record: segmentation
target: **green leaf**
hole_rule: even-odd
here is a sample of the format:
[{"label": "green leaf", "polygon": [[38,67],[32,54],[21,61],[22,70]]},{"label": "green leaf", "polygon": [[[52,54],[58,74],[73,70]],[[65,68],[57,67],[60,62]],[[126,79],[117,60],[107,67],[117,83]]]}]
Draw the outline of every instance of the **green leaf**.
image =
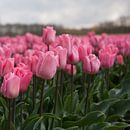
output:
[{"label": "green leaf", "polygon": [[119,99],[119,100],[113,103],[109,108],[107,112],[107,115],[111,117],[111,116],[116,115],[122,117],[124,117],[125,113],[129,110],[130,110],[130,99]]},{"label": "green leaf", "polygon": [[68,115],[64,115],[63,120],[64,121],[79,121],[77,120],[81,119],[81,117],[75,114],[66,114]]},{"label": "green leaf", "polygon": [[79,103],[79,98],[78,91],[75,91],[73,98],[73,105],[72,103],[73,107],[72,105],[73,108],[72,108],[75,114],[76,112],[77,109],[76,109]]},{"label": "green leaf", "polygon": [[121,98],[129,94],[130,92],[130,88],[127,86],[130,86],[130,78],[128,79],[124,79],[123,82],[122,80],[120,84],[116,86],[116,88],[111,89],[109,92],[109,97],[112,98]]},{"label": "green leaf", "polygon": [[79,130],[79,127],[78,126],[74,126],[74,127],[67,128],[66,130]]},{"label": "green leaf", "polygon": [[124,116],[124,121],[130,122],[130,110],[126,112]]},{"label": "green leaf", "polygon": [[130,78],[126,78],[128,79],[124,79],[121,83],[121,89],[119,95],[121,95],[128,94],[130,98]]},{"label": "green leaf", "polygon": [[120,129],[128,127],[128,124],[126,123],[118,122],[111,125],[112,126],[107,126],[102,129],[104,130],[120,130]]},{"label": "green leaf", "polygon": [[63,112],[63,103],[61,99],[59,92],[58,95],[57,102],[56,113],[57,115],[61,115]]},{"label": "green leaf", "polygon": [[69,95],[65,98],[64,105],[64,111],[69,112],[67,113],[71,113],[71,96]]},{"label": "green leaf", "polygon": [[129,126],[128,125],[127,123],[119,122],[110,123],[108,122],[105,122],[101,123],[96,123],[92,125],[87,129],[90,130],[121,130],[121,128],[125,128]]},{"label": "green leaf", "polygon": [[60,121],[62,119],[60,117],[54,114],[50,113],[46,113],[42,114],[43,119],[46,118],[53,118]]},{"label": "green leaf", "polygon": [[91,110],[94,111],[95,111],[95,110],[104,112],[107,116],[107,120],[112,121],[117,121],[119,119],[124,117],[126,112],[129,110],[130,110],[130,99],[119,99],[113,98],[115,99],[107,99],[98,103],[93,103],[91,107]]},{"label": "green leaf", "polygon": [[46,130],[44,122],[42,121],[40,126],[40,130]]},{"label": "green leaf", "polygon": [[[9,124],[8,120],[3,120],[1,127],[1,129],[0,130],[8,130],[9,129],[8,122]],[[13,123],[11,121],[11,130],[15,130],[15,127]]]},{"label": "green leaf", "polygon": [[3,108],[3,112],[5,113],[5,118],[7,118],[8,112],[7,104],[5,99],[1,97],[0,98],[0,106],[4,107]]},{"label": "green leaf", "polygon": [[43,117],[40,117],[36,122],[34,125],[33,130],[37,130],[36,129],[39,125],[43,119]]},{"label": "green leaf", "polygon": [[62,119],[58,117],[58,116],[51,113],[46,113],[42,114],[42,116],[40,116],[37,114],[38,115],[33,115],[29,117],[28,118],[24,123],[21,130],[32,130],[36,128],[44,119],[49,118],[53,118],[57,120],[61,120]]},{"label": "green leaf", "polygon": [[71,107],[71,95],[69,95],[65,98],[64,105],[64,111],[68,113],[70,113],[74,112],[72,113],[76,112],[76,108],[79,103],[79,98],[78,91],[74,91],[76,92],[73,92],[73,97],[72,101],[73,99],[72,104],[73,102],[72,106],[72,110]]},{"label": "green leaf", "polygon": [[65,130],[65,129],[58,127],[54,128],[52,129],[54,130]]},{"label": "green leaf", "polygon": [[93,103],[91,106],[91,110],[93,111],[97,111],[95,110],[100,111],[101,111],[105,113],[106,113],[106,112],[113,103],[118,101],[118,99],[114,99],[116,98],[112,99],[107,99],[102,101],[98,103]]},{"label": "green leaf", "polygon": [[79,120],[80,121],[78,121],[74,123],[79,125],[78,126],[90,125],[96,122],[101,122],[105,120],[105,114],[103,112],[97,111],[93,111],[95,112],[91,112],[86,115],[86,116]]},{"label": "green leaf", "polygon": [[110,126],[111,124],[107,122],[100,122],[102,123],[97,123],[93,124],[90,126],[89,126],[88,130],[101,130],[106,126]]},{"label": "green leaf", "polygon": [[39,119],[40,118],[38,114],[37,115],[33,115],[28,118],[24,123],[21,130],[33,130],[33,128],[35,124]]},{"label": "green leaf", "polygon": [[49,97],[53,95],[54,93],[55,87],[46,87],[49,89],[46,89],[44,94],[44,98],[47,97]]},{"label": "green leaf", "polygon": [[94,123],[103,122],[105,119],[106,118],[104,113],[103,113],[99,111],[93,111],[95,112],[91,112],[86,115],[86,116],[81,118],[80,120],[76,121],[65,121],[63,124],[64,128],[66,128],[76,126],[86,126],[90,125]]},{"label": "green leaf", "polygon": [[84,96],[81,101],[77,104],[76,113],[81,113],[83,116],[85,105],[86,97]]}]

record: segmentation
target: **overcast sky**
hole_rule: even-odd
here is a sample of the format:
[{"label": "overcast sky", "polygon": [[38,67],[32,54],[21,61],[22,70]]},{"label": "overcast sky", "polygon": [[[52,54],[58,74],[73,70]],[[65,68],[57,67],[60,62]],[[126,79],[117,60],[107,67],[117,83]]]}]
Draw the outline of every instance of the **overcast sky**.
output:
[{"label": "overcast sky", "polygon": [[52,24],[63,25],[66,27],[85,27],[93,25],[98,23],[101,22],[109,20],[114,20],[120,17],[121,16],[126,16],[130,15],[130,0],[0,0],[0,21],[2,24],[9,23],[27,23],[27,24],[31,23]]}]

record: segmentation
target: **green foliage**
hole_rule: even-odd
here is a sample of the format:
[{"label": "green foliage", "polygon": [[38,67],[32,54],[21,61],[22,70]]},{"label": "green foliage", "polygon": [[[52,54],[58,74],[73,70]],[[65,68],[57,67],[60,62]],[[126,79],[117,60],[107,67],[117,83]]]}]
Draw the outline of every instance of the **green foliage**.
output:
[{"label": "green foliage", "polygon": [[[40,78],[37,78],[37,82],[35,100],[35,105],[33,109],[32,92],[32,83],[30,86],[28,92],[24,94],[22,101],[19,96],[16,100],[15,113],[15,122],[11,121],[11,128],[14,130],[74,130],[120,130],[124,128],[127,128],[130,121],[130,72],[125,73],[125,66],[116,66],[109,70],[109,74],[106,70],[101,70],[98,74],[93,76],[90,83],[90,77],[82,74],[81,71],[81,64],[78,64],[77,67],[78,75],[74,76],[73,89],[73,94],[72,92],[73,97],[71,97],[70,81],[70,77],[65,73],[63,73],[63,82],[59,77],[56,106],[54,109],[56,97],[56,77],[50,81],[46,81],[45,84],[43,98],[41,99],[41,91],[42,83]],[[8,114],[9,110],[8,108],[8,104],[5,97],[0,96],[0,130],[6,130],[8,126]],[[22,118],[23,122],[21,126],[21,107],[22,109]],[[105,77],[104,79],[105,74],[108,74],[107,83]],[[41,100],[43,101],[43,106],[40,106]],[[88,104],[91,107],[88,110]],[[42,109],[42,113],[40,113],[41,107]]]}]

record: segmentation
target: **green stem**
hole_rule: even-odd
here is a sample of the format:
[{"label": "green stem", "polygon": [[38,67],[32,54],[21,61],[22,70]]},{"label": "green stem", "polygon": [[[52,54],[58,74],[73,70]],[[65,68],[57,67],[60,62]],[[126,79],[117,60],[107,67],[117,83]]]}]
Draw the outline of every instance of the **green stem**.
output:
[{"label": "green stem", "polygon": [[15,124],[15,117],[16,107],[16,103],[15,99],[13,99],[13,103],[12,114],[12,119],[14,126]]},{"label": "green stem", "polygon": [[130,58],[126,57],[126,69],[125,76],[128,74],[129,70],[129,59]]},{"label": "green stem", "polygon": [[63,103],[63,77],[64,79],[63,75],[63,71],[61,69],[60,76],[60,92],[61,100]]},{"label": "green stem", "polygon": [[71,93],[71,110],[73,113],[73,64],[71,64],[71,91],[70,89]]},{"label": "green stem", "polygon": [[35,107],[35,101],[36,89],[36,76],[34,74],[33,79],[33,98],[32,96],[33,100],[32,98],[33,102],[33,111]]},{"label": "green stem", "polygon": [[45,84],[45,80],[43,80],[41,88],[41,92],[40,103],[40,116],[41,116],[43,112],[43,108],[44,98],[43,100],[44,94],[44,90]]},{"label": "green stem", "polygon": [[58,93],[58,82],[59,76],[59,72],[57,72],[56,84],[55,93],[55,97],[54,110],[54,114],[56,114],[57,105]]},{"label": "green stem", "polygon": [[8,107],[9,111],[8,116],[8,129],[11,130],[11,99],[8,99]]},{"label": "green stem", "polygon": [[[21,105],[20,113],[21,119],[21,127],[22,129],[23,119],[23,105],[22,103]],[[23,104],[23,94],[23,93],[20,94],[20,99]]]},{"label": "green stem", "polygon": [[107,89],[110,90],[110,89],[109,76],[109,69],[106,69],[105,72],[105,80]]},{"label": "green stem", "polygon": [[50,86],[53,86],[55,83],[55,79],[54,77],[51,81]]},{"label": "green stem", "polygon": [[92,75],[88,75],[88,83],[86,87],[86,98],[85,102],[86,100],[85,107],[85,116],[87,113],[88,111],[89,113],[90,109],[90,98],[89,97],[91,85],[92,79]]},{"label": "green stem", "polygon": [[[61,73],[57,72],[56,79],[55,93],[54,103],[54,107],[53,112],[55,115],[57,112],[57,105],[58,93],[59,89],[58,91],[59,83],[59,74]],[[53,128],[54,124],[54,119],[52,119],[51,126],[51,130]]]},{"label": "green stem", "polygon": [[[85,83],[86,75],[83,71],[83,63],[82,66],[82,76],[81,80],[82,86],[82,93],[84,96],[85,98],[87,91],[86,93]],[[85,130],[85,126],[83,126],[83,130]],[[85,105],[85,110],[86,108],[86,103]]]},{"label": "green stem", "polygon": [[82,81],[81,79],[82,83],[81,81],[82,85],[82,92],[85,97],[87,92],[87,90],[86,92],[85,85],[86,80],[85,82],[86,76],[86,75],[83,71],[82,73]]}]

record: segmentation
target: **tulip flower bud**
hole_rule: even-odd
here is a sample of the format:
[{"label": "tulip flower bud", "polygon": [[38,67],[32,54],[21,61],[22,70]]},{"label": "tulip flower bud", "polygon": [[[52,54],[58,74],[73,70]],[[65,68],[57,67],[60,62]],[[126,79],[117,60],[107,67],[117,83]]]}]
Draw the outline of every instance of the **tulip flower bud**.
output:
[{"label": "tulip flower bud", "polygon": [[123,65],[124,64],[124,60],[122,55],[117,55],[116,60],[117,64]]},{"label": "tulip flower bud", "polygon": [[105,68],[111,68],[114,64],[114,63],[118,50],[116,47],[110,45],[108,46],[107,46],[99,51],[99,57],[101,64],[102,67]]},{"label": "tulip flower bud", "polygon": [[32,78],[32,72],[28,70],[30,69],[27,69],[26,65],[25,64],[25,67],[17,67],[14,69],[14,73],[20,78],[20,92],[26,92],[30,83],[30,82]]},{"label": "tulip flower bud", "polygon": [[36,74],[39,78],[40,77],[44,79],[47,79],[48,80],[53,78],[56,73],[57,67],[57,58],[55,57],[53,52],[51,51],[46,52],[45,54],[41,55],[41,58],[40,56],[36,67]]},{"label": "tulip flower bud", "polygon": [[[64,70],[70,75],[72,75],[72,71],[71,68],[72,70],[71,66],[73,66],[70,64],[66,64],[66,66]],[[76,73],[76,66],[74,64],[73,67],[73,75],[77,74]]]},{"label": "tulip flower bud", "polygon": [[48,45],[49,45],[55,42],[56,32],[53,28],[54,27],[49,27],[49,26],[45,28],[43,28],[43,34],[42,39],[43,37],[43,42]]},{"label": "tulip flower bud", "polygon": [[93,54],[89,54],[91,55],[86,56],[83,61],[83,70],[85,73],[92,74],[96,74],[99,70],[100,66],[100,62],[98,58]]},{"label": "tulip flower bud", "polygon": [[6,59],[0,58],[0,76],[3,76],[8,73],[13,71],[14,67],[14,58],[8,58]]},{"label": "tulip flower bud", "polygon": [[60,46],[56,47],[54,51],[55,51],[59,58],[59,67],[60,69],[64,69],[66,65],[67,61],[67,52],[66,48],[64,48]]},{"label": "tulip flower bud", "polygon": [[1,92],[3,95],[4,96],[8,98],[15,98],[19,95],[20,85],[20,78],[16,75],[13,73],[11,72],[7,74],[4,76],[4,78],[1,88]]},{"label": "tulip flower bud", "polygon": [[71,53],[68,57],[68,63],[73,64],[75,64],[79,62],[79,56],[78,47],[77,46],[73,46],[72,48],[72,52]]},{"label": "tulip flower bud", "polygon": [[63,34],[59,36],[59,38],[58,36],[59,42],[62,47],[67,49],[67,54],[70,55],[72,51],[72,44],[71,40],[70,35],[66,34]]}]

